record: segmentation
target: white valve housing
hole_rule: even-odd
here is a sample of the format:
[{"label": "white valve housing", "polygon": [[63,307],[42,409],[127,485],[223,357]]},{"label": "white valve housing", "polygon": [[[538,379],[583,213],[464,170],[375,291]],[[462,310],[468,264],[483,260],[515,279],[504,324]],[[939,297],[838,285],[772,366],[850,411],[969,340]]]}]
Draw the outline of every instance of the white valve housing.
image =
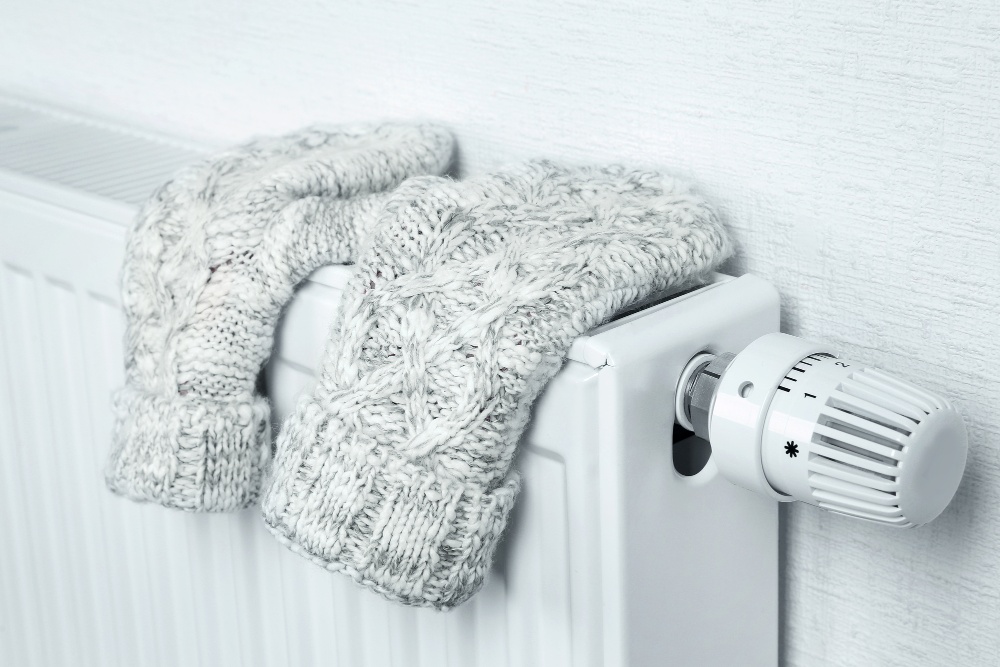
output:
[{"label": "white valve housing", "polygon": [[960,415],[945,399],[877,370],[839,358],[826,348],[785,334],[770,334],[757,339],[737,355],[696,356],[682,375],[683,385],[678,388],[685,409],[677,411],[679,422],[710,442],[718,471],[733,483],[784,501],[799,500],[834,512],[900,527],[923,525],[938,516],[953,498],[964,472],[968,448],[966,430]]}]

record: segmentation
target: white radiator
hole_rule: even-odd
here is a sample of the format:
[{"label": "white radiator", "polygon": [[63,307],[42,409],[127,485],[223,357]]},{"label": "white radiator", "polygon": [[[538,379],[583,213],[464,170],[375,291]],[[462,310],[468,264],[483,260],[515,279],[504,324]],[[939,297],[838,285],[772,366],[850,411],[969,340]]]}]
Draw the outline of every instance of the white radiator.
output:
[{"label": "white radiator", "polygon": [[[614,321],[576,341],[566,365],[539,401],[518,464],[526,484],[488,585],[467,605],[448,613],[397,606],[290,553],[269,536],[254,510],[234,515],[197,515],[135,504],[106,492],[102,475],[109,442],[111,392],[122,383],[122,321],[117,285],[125,230],[137,205],[178,167],[199,157],[199,148],[8,101],[0,104],[0,574],[0,665],[50,665],[277,665],[408,666],[777,665],[777,504],[725,483],[710,462],[695,476],[682,476],[673,467],[673,394],[678,374],[691,355],[705,348],[738,349],[779,325],[774,290],[755,278],[725,278]],[[311,383],[347,268],[327,266],[304,283],[284,319],[267,378],[278,423],[300,391]]]}]

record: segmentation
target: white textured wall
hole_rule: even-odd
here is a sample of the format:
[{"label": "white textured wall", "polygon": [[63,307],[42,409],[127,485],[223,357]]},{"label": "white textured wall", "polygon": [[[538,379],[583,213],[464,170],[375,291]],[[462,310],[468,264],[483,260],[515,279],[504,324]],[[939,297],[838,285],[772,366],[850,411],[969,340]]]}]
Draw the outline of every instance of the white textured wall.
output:
[{"label": "white textured wall", "polygon": [[788,665],[988,665],[1000,663],[1000,412],[1000,190],[1000,10],[989,0],[951,2],[729,2],[710,9],[695,3],[615,0],[453,2],[241,2],[90,0],[33,0],[0,7],[0,88],[183,135],[223,141],[312,121],[421,116],[445,120],[460,137],[463,173],[476,173],[512,159],[539,155],[583,161],[617,160],[671,166],[696,177],[723,210],[742,248],[733,268],[769,277],[785,295],[785,330],[833,342],[847,355],[879,365],[954,397],[969,421],[972,449],[966,478],[956,501],[935,524],[900,533],[797,507],[785,515],[784,654]]}]

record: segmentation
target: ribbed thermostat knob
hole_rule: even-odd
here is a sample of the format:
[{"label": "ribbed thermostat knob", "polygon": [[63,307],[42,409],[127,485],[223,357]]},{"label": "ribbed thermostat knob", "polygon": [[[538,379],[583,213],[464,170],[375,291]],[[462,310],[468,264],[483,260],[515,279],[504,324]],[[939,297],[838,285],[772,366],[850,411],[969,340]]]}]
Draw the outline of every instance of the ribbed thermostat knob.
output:
[{"label": "ribbed thermostat knob", "polygon": [[924,525],[941,513],[955,494],[964,472],[968,448],[966,430],[960,415],[947,400],[888,374],[836,356],[831,350],[785,334],[770,334],[755,341],[736,355],[698,355],[684,372],[678,394],[684,401],[678,404],[678,421],[712,443],[712,455],[720,473],[734,483],[784,501],[799,500],[837,513],[899,527]]}]

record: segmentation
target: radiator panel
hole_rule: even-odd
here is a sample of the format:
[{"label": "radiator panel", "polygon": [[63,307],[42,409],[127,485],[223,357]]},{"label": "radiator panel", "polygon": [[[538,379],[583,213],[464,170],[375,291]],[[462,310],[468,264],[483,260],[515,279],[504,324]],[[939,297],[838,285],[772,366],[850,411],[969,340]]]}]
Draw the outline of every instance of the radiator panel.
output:
[{"label": "radiator panel", "polygon": [[[141,200],[177,166],[198,156],[198,148],[0,102],[0,523],[0,665],[300,665],[468,667],[699,664],[777,664],[777,514],[773,503],[752,496],[707,473],[682,480],[670,464],[673,383],[683,363],[706,344],[730,350],[778,327],[774,290],[747,279],[718,283],[606,325],[576,342],[564,367],[539,399],[517,463],[525,484],[487,586],[468,603],[449,613],[400,607],[286,550],[268,534],[255,510],[229,515],[191,515],[118,498],[104,488],[103,473],[111,432],[111,393],[123,383],[122,319],[117,286],[127,222]],[[294,407],[297,396],[311,386],[349,269],[326,266],[304,282],[282,320],[267,377],[276,425]],[[737,307],[720,306],[723,289]]]}]

